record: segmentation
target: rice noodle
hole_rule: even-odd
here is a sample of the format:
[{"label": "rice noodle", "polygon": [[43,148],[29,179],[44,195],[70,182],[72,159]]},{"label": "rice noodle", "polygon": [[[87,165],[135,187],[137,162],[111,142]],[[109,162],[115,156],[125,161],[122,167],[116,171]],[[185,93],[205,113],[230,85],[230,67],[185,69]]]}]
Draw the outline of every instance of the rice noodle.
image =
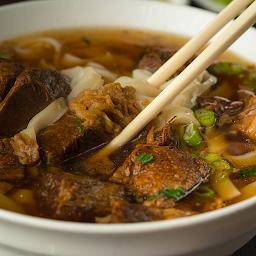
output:
[{"label": "rice noodle", "polygon": [[17,53],[24,54],[32,53],[34,51],[31,49],[26,48],[27,45],[36,43],[41,42],[47,43],[51,45],[52,45],[56,52],[59,52],[62,46],[60,42],[59,43],[56,39],[49,37],[38,37],[40,38],[35,38],[29,39],[18,44],[17,45],[15,48],[15,50]]},{"label": "rice noodle", "polygon": [[87,65],[87,67],[92,67],[96,73],[97,73],[106,78],[107,78],[113,82],[116,78],[117,80],[117,75],[114,73],[106,69],[103,65],[93,62],[88,62]]},{"label": "rice noodle", "polygon": [[34,130],[33,126],[31,126],[21,131],[20,133],[28,135],[33,141],[37,142],[35,130]]},{"label": "rice noodle", "polygon": [[237,168],[246,168],[252,166],[256,164],[256,150],[252,151],[242,155],[232,156],[234,155],[224,155],[225,158]]},{"label": "rice noodle", "polygon": [[135,78],[140,78],[146,80],[153,74],[150,72],[150,71],[142,69],[136,69],[132,71],[132,77]]},{"label": "rice noodle", "polygon": [[[166,117],[167,115],[167,120],[169,120],[173,119],[172,122],[177,122],[181,123],[188,124],[192,122],[198,127],[200,127],[200,123],[198,121],[195,117],[193,111],[187,108],[183,107],[179,107],[177,106],[165,111],[162,111],[162,112],[157,119],[156,123],[155,124],[157,129],[165,124]],[[172,118],[176,116],[176,118],[174,119]]]},{"label": "rice noodle", "polygon": [[59,120],[68,110],[65,99],[62,97],[53,102],[40,112],[31,119],[28,125],[26,130],[31,127],[33,127],[35,131],[36,134],[44,128],[53,123]]},{"label": "rice noodle", "polygon": [[139,78],[132,78],[124,76],[115,80],[115,82],[116,82],[120,83],[122,87],[131,86],[135,88],[136,89],[136,93],[151,97],[156,97],[160,92],[160,90],[150,85],[146,80]]},{"label": "rice noodle", "polygon": [[[86,67],[76,76],[72,79],[75,79],[76,83],[72,81],[71,80],[72,86],[73,88],[71,92],[68,96],[67,99],[68,104],[69,104],[72,98],[75,97],[81,92],[86,89],[97,89],[103,86],[104,81],[102,80],[101,75],[97,74],[91,67]],[[80,77],[79,79],[77,78]]]}]

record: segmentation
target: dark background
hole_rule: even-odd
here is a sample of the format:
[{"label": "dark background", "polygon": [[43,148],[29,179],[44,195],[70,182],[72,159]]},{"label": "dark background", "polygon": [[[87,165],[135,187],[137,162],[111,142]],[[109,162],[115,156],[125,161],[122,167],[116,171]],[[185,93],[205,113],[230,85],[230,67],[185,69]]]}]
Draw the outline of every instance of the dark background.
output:
[{"label": "dark background", "polygon": [[[256,235],[254,238],[245,245],[239,250],[232,255],[233,256],[256,256]],[[0,5],[8,4],[18,2],[22,2],[22,0],[0,0]],[[199,7],[201,6],[197,6],[194,2],[193,4],[193,0],[192,0],[191,5],[194,6]],[[216,256],[218,256],[217,254]]]}]

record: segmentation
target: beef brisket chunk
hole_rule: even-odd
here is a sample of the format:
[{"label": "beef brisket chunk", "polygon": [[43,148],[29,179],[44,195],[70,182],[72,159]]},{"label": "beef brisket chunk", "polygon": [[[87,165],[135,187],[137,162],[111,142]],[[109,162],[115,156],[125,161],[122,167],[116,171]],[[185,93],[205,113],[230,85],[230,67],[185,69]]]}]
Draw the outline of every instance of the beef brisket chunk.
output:
[{"label": "beef brisket chunk", "polygon": [[54,124],[49,126],[44,130],[38,134],[37,139],[40,153],[46,162],[56,166],[61,164],[61,162],[76,155],[79,152],[86,150],[95,146],[110,139],[109,135],[105,133],[105,131],[99,127],[94,128],[85,128],[83,132],[80,132],[78,128],[75,116],[70,114],[65,114],[59,121]]},{"label": "beef brisket chunk", "polygon": [[[149,71],[153,73],[157,70],[170,58],[177,52],[175,51],[171,51],[164,49],[163,49],[156,47],[148,47],[142,57],[138,64],[137,68],[144,69]],[[170,79],[175,77],[180,73],[194,60],[195,56],[194,56],[175,72],[170,78]]]},{"label": "beef brisket chunk", "polygon": [[239,101],[231,101],[228,99],[222,97],[214,96],[209,97],[205,96],[198,96],[197,99],[197,107],[199,108],[203,108],[208,109],[213,111],[218,115],[228,114],[229,115],[235,115],[241,111],[244,105],[243,102]]},{"label": "beef brisket chunk", "polygon": [[[166,146],[159,146],[157,142],[149,144],[143,144],[137,145],[135,150],[131,154],[125,161],[123,165],[116,170],[110,180],[124,185],[127,190],[131,192],[134,196],[143,197],[151,197],[156,193],[165,190],[173,189],[182,187],[188,192],[195,188],[209,176],[211,169],[209,165],[202,160],[194,158],[190,154],[173,149]],[[143,163],[135,158],[143,154],[152,155],[152,160],[146,163]]]},{"label": "beef brisket chunk", "polygon": [[111,213],[111,205],[116,201],[121,201],[125,200],[124,195],[124,188],[120,185],[108,182],[102,182],[86,176],[78,176],[63,172],[53,174],[51,173],[46,174],[43,178],[40,186],[36,194],[37,199],[41,208],[46,214],[52,218],[57,219],[73,221],[81,221],[94,222],[94,216],[102,217]]},{"label": "beef brisket chunk", "polygon": [[111,222],[114,223],[126,223],[143,222],[163,220],[171,219],[189,216],[196,214],[196,212],[191,211],[187,211],[173,208],[165,209],[159,209],[151,207],[144,206],[139,204],[130,204],[126,202],[115,202],[113,207],[112,209]]},{"label": "beef brisket chunk", "polygon": [[70,91],[69,80],[66,76],[56,71],[51,69],[31,68],[27,68],[18,76],[14,85],[0,105],[0,121],[1,125],[0,136],[13,136],[26,127],[30,119],[47,106],[53,101],[60,97],[66,97]]},{"label": "beef brisket chunk", "polygon": [[17,76],[24,70],[24,68],[15,63],[11,62],[11,61],[6,59],[0,58],[0,102],[2,101],[14,84],[15,81]]}]

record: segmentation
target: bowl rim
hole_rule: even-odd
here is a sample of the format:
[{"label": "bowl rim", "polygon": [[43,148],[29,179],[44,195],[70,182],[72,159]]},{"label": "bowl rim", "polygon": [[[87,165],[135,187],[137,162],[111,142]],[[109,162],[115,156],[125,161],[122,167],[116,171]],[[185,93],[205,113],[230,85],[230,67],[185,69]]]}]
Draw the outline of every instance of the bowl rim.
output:
[{"label": "bowl rim", "polygon": [[[221,218],[221,217],[230,216],[235,213],[240,212],[251,207],[256,204],[256,196],[226,207],[210,212],[202,213],[197,215],[168,220],[152,222],[138,223],[126,223],[107,225],[101,225],[93,223],[75,222],[58,220],[46,219],[39,217],[30,216],[8,211],[6,210],[0,209],[0,220],[7,222],[24,226],[39,228],[45,230],[53,230],[74,232],[78,233],[103,234],[120,234],[124,233],[129,234],[135,233],[154,232],[160,229],[163,230],[178,229],[176,228],[198,225],[198,223],[202,223]],[[14,8],[25,8],[26,6],[41,5],[45,5],[46,3],[57,4],[58,1],[54,1],[50,0],[46,1],[40,0],[42,1],[27,1],[20,3],[16,3],[5,5],[0,7],[0,14],[3,12],[8,11]],[[149,1],[133,1],[133,3],[139,6],[147,4],[153,7],[156,5],[171,5],[176,7],[174,8],[188,8],[189,10],[194,9],[195,12],[206,13],[213,18],[217,15],[207,10],[202,10],[194,7],[177,5],[169,3],[164,3]],[[97,1],[99,0],[78,0],[78,2],[84,2]],[[62,0],[63,3],[72,2],[69,0]],[[125,2],[130,3],[132,2],[128,0],[121,0]],[[114,1],[119,2],[119,0],[109,0]],[[256,34],[256,30],[252,32]]]}]

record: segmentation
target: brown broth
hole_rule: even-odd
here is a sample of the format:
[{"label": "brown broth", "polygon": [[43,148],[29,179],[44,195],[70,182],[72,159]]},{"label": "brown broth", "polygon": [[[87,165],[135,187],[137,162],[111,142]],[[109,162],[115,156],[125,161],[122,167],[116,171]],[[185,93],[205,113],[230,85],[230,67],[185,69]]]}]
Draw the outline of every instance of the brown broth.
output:
[{"label": "brown broth", "polygon": [[[71,67],[75,65],[85,65],[89,62],[95,62],[101,64],[105,67],[119,76],[128,75],[129,77],[138,60],[143,49],[148,46],[160,46],[173,51],[179,49],[188,39],[172,35],[164,35],[153,32],[132,31],[124,30],[78,29],[67,31],[52,31],[24,37],[10,41],[6,41],[0,44],[0,55],[8,55],[16,62],[25,67],[51,67],[60,70]],[[180,208],[189,207],[193,210],[203,212],[211,210],[208,206],[212,199],[201,199],[192,194],[184,199],[184,205],[180,203]],[[28,172],[29,177],[27,181],[14,186],[6,195],[12,197],[20,189],[29,189],[33,191],[37,189],[38,182],[40,178],[39,174],[34,175]],[[50,37],[55,39],[61,43],[61,50],[57,53],[49,43],[29,43],[37,37]],[[134,147],[134,144],[121,148],[111,159],[119,166],[124,160],[124,151],[127,156]],[[40,211],[36,202],[32,200],[30,203],[22,204],[27,214],[44,217],[47,217]],[[83,163],[86,159],[82,156],[71,160],[62,166],[64,170],[76,173],[74,166],[75,161],[79,161],[79,163]],[[219,59],[245,64],[245,62],[234,55],[229,53],[224,53]],[[66,52],[82,59],[76,63],[63,59]],[[31,47],[32,53],[17,53],[14,49],[23,44],[22,49]],[[228,77],[219,75],[219,79],[217,88],[221,88]],[[42,164],[37,165],[38,174],[47,171],[47,167]],[[234,174],[232,178],[239,187],[248,182],[243,181],[239,181]],[[237,85],[231,87],[227,87],[236,92],[238,87],[238,82],[234,80]],[[218,95],[227,97],[226,94],[227,89],[223,89]],[[208,91],[208,95],[216,95],[216,91]],[[232,95],[227,98],[233,99],[237,99]],[[225,134],[229,131],[225,130],[221,132]]]}]

